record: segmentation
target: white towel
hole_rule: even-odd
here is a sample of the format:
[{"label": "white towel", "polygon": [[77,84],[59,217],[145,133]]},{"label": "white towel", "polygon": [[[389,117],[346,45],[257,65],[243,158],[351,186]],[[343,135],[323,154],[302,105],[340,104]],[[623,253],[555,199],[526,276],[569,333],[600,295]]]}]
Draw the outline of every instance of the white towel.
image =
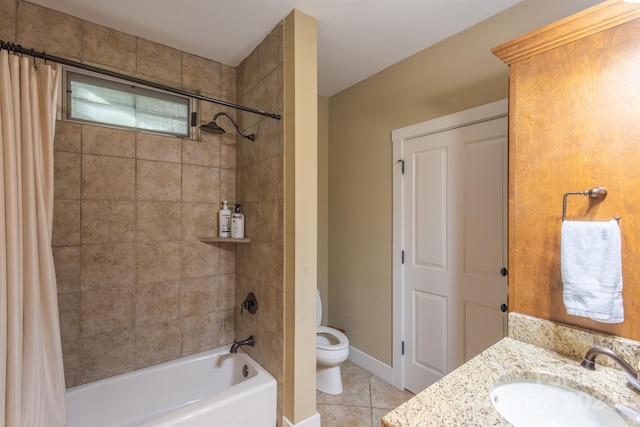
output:
[{"label": "white towel", "polygon": [[603,323],[619,323],[624,321],[624,315],[622,293],[621,239],[619,224],[615,219],[608,222],[566,221],[562,222],[561,239],[561,269],[563,284],[563,296],[564,304],[568,314],[587,317]]}]

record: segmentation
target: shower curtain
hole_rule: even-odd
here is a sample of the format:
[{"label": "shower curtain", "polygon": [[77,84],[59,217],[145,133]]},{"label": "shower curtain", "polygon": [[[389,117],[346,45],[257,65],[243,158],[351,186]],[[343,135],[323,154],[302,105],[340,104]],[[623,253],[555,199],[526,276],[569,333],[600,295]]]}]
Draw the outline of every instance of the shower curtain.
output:
[{"label": "shower curtain", "polygon": [[8,426],[66,426],[65,390],[55,275],[51,245],[53,202],[53,140],[55,125],[57,86],[57,72],[47,65],[38,65],[36,70],[32,58],[13,54],[3,50],[0,54],[0,139],[2,146],[0,153],[0,373],[1,389],[0,424]]}]

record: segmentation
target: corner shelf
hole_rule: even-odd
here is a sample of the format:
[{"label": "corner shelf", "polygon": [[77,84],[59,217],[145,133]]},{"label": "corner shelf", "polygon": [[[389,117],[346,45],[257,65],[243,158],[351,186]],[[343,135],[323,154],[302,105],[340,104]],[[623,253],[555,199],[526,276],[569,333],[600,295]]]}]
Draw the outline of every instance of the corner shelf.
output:
[{"label": "corner shelf", "polygon": [[210,244],[223,243],[248,243],[252,240],[251,239],[246,237],[244,238],[234,238],[214,237],[199,237],[199,240],[204,243]]}]

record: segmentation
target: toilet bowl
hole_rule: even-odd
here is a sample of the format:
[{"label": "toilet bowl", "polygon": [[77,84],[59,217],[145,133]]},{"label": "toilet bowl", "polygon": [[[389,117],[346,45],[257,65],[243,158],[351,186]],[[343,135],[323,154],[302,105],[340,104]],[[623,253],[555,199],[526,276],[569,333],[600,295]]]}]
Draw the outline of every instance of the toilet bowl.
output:
[{"label": "toilet bowl", "polygon": [[347,336],[336,329],[325,326],[321,326],[322,306],[319,291],[317,292],[317,323],[316,346],[317,359],[316,380],[316,388],[320,391],[329,394],[341,394],[343,390],[341,377],[340,364],[349,358],[349,342]]}]

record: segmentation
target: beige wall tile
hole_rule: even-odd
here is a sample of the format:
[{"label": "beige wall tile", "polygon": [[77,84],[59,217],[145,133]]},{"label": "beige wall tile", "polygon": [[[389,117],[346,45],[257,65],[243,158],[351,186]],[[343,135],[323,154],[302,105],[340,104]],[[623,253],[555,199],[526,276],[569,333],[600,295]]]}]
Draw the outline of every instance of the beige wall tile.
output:
[{"label": "beige wall tile", "polygon": [[220,276],[208,276],[195,278],[185,279],[181,291],[181,296],[180,313],[183,318],[212,312],[217,310],[219,306],[219,293],[221,281]]},{"label": "beige wall tile", "polygon": [[235,274],[236,245],[235,243],[220,243],[220,274]]},{"label": "beige wall tile", "polygon": [[80,19],[26,2],[22,1],[18,5],[16,36],[16,42],[26,48],[33,48],[39,51],[44,51],[52,55],[59,55],[80,58],[81,54],[82,21]]},{"label": "beige wall tile", "polygon": [[181,333],[180,323],[177,319],[176,321],[168,322],[141,327],[136,329],[135,334],[135,343],[134,354],[135,368],[138,369],[158,364],[167,361],[179,358],[181,349],[181,341],[180,337]]},{"label": "beige wall tile", "polygon": [[251,203],[257,202],[259,198],[258,188],[259,184],[256,164],[252,164],[238,169],[237,168],[236,175],[237,182],[236,195],[237,198],[243,202],[243,206],[247,206]]},{"label": "beige wall tile", "polygon": [[259,131],[258,129],[259,138],[256,138],[257,145],[259,146],[259,159],[269,159],[277,156],[281,154],[279,141],[281,132],[281,128],[282,122],[275,120],[262,120],[259,124]]},{"label": "beige wall tile", "polygon": [[211,276],[219,274],[219,249],[217,245],[212,245],[199,242],[183,242],[182,257],[182,272],[183,278],[193,278],[198,277]]},{"label": "beige wall tile", "polygon": [[133,327],[134,305],[134,293],[132,288],[106,288],[89,291],[83,291],[80,304],[80,333],[81,339],[96,335],[116,333]]},{"label": "beige wall tile", "polygon": [[[244,92],[243,99],[243,104],[250,107],[266,111],[268,110],[260,105],[261,83],[257,82],[254,86]],[[245,112],[238,113],[238,122],[243,129],[247,134],[246,130],[256,125],[259,121],[263,119],[262,116]]]},{"label": "beige wall tile", "polygon": [[[240,66],[237,69],[237,75],[240,82],[238,82],[240,91],[243,95],[250,89],[258,83],[260,79],[259,59],[258,54],[258,49],[256,48],[248,57],[244,59]],[[245,104],[247,99],[242,99]]]},{"label": "beige wall tile", "polygon": [[132,328],[115,334],[107,334],[100,336],[88,337],[81,342],[79,350],[79,367],[78,384],[82,384],[133,370],[134,366],[133,359],[133,354],[134,332]]},{"label": "beige wall tile", "polygon": [[135,73],[136,69],[136,39],[134,36],[85,21],[82,26],[82,48],[83,60],[104,65],[124,71]]},{"label": "beige wall tile", "polygon": [[182,349],[181,354],[184,356],[215,348],[219,345],[220,320],[218,314],[214,312],[198,316],[189,317],[182,320],[182,327],[181,331],[182,337]]},{"label": "beige wall tile", "polygon": [[263,325],[259,324],[257,326],[257,331],[253,332],[256,339],[255,350],[258,353],[256,359],[261,361],[259,363],[278,380],[282,381],[283,379],[281,374],[283,358],[282,356],[283,350],[283,343],[278,337],[278,333],[265,329]]},{"label": "beige wall tile", "polygon": [[182,203],[182,231],[184,240],[195,240],[201,237],[213,237],[218,235],[218,229],[217,218],[219,207],[213,204],[191,203]]},{"label": "beige wall tile", "polygon": [[239,308],[236,304],[235,298],[236,282],[234,274],[225,274],[220,276],[219,303],[219,309],[229,309],[234,310],[238,307]]},{"label": "beige wall tile", "polygon": [[62,344],[63,362],[65,378],[65,386],[68,388],[78,385],[78,373],[79,357],[78,353],[79,349],[79,341],[63,341]]},{"label": "beige wall tile", "polygon": [[66,247],[53,247],[52,249],[56,273],[57,293],[59,294],[74,293],[80,291],[81,275],[81,265],[80,246],[68,246]]},{"label": "beige wall tile", "polygon": [[76,292],[74,293],[70,293],[58,295],[58,301],[59,317],[61,333],[61,342],[76,341],[79,339],[80,304],[80,292]]},{"label": "beige wall tile", "polygon": [[109,156],[124,157],[132,158],[135,157],[135,132],[93,125],[82,125],[82,151],[86,154],[93,154]]},{"label": "beige wall tile", "polygon": [[283,22],[276,26],[258,47],[259,65],[259,78],[261,79],[268,75],[273,70],[282,62],[283,38]]},{"label": "beige wall tile", "polygon": [[54,149],[58,151],[64,151],[81,153],[82,131],[82,125],[75,123],[57,120],[54,139]]},{"label": "beige wall tile", "polygon": [[140,160],[137,163],[137,200],[174,201],[181,201],[181,164]]},{"label": "beige wall tile", "polygon": [[[262,79],[258,86],[258,95],[257,104],[261,110],[271,112],[280,112],[282,105],[282,89],[280,85],[280,67],[277,67]],[[274,119],[269,119],[259,116],[253,115],[262,120],[272,120]]]},{"label": "beige wall tile", "polygon": [[236,103],[236,93],[237,89],[236,80],[236,68],[222,64],[221,67],[221,99],[232,103]]},{"label": "beige wall tile", "polygon": [[220,167],[221,155],[221,149],[220,136],[207,134],[203,141],[185,140],[183,142],[183,164],[187,164],[203,166]]},{"label": "beige wall tile", "polygon": [[176,319],[180,316],[181,304],[181,297],[180,293],[181,281],[169,281],[167,282],[155,283],[136,286],[136,308],[135,321],[136,327],[152,324],[161,323]]},{"label": "beige wall tile", "polygon": [[181,163],[181,154],[182,140],[178,138],[147,133],[139,132],[136,133],[137,145],[136,157],[139,159],[152,160],[164,162]]},{"label": "beige wall tile", "polygon": [[194,55],[182,52],[182,83],[184,87],[208,97],[219,98],[221,93],[221,64],[217,62]]},{"label": "beige wall tile", "polygon": [[80,244],[80,200],[72,200],[54,199],[53,223],[52,238],[52,246],[75,246]]},{"label": "beige wall tile", "polygon": [[16,40],[16,30],[15,26],[16,16],[16,0],[0,0],[0,40],[12,42]]},{"label": "beige wall tile", "polygon": [[59,151],[54,151],[54,197],[60,199],[79,199],[81,196],[81,155],[78,153],[74,153]]},{"label": "beige wall tile", "polygon": [[102,288],[125,287],[132,287],[135,282],[135,254],[133,244],[115,244],[111,245],[84,245],[81,249],[81,264],[82,268],[81,287],[83,291],[93,290]]},{"label": "beige wall tile", "polygon": [[82,202],[81,227],[81,238],[82,244],[98,244],[129,243],[134,241],[135,237],[135,203],[132,201],[115,201],[89,200]]},{"label": "beige wall tile", "polygon": [[217,312],[220,328],[218,340],[218,346],[227,345],[231,345],[235,337],[235,309],[229,308],[231,309],[224,309]]},{"label": "beige wall tile", "polygon": [[134,200],[136,188],[135,187],[136,180],[135,173],[135,159],[89,155],[82,155],[82,197],[86,200]]},{"label": "beige wall tile", "polygon": [[220,164],[221,168],[236,169],[236,137],[228,135],[223,135],[221,139],[221,157]]},{"label": "beige wall tile", "polygon": [[142,242],[163,241],[180,240],[182,235],[182,224],[181,203],[177,202],[166,202],[142,201],[136,203],[136,242]]},{"label": "beige wall tile", "polygon": [[182,170],[183,181],[182,184],[182,202],[207,203],[219,203],[220,179],[220,168],[207,167],[188,165],[183,165]]},{"label": "beige wall tile", "polygon": [[268,201],[259,204],[259,227],[257,227],[258,239],[263,242],[278,242],[282,237],[282,230],[284,229],[283,212],[283,206],[281,202],[276,200]]},{"label": "beige wall tile", "polygon": [[259,195],[261,201],[273,201],[278,199],[278,190],[277,186],[280,172],[282,165],[279,161],[279,157],[273,157],[260,162],[257,166],[258,170],[257,171],[259,183],[258,188]]},{"label": "beige wall tile", "polygon": [[227,200],[230,202],[229,206],[231,210],[233,210],[235,203],[242,202],[242,200],[238,200],[236,192],[236,171],[232,169],[221,169],[220,172],[221,179],[220,186],[220,198],[223,200]]},{"label": "beige wall tile", "polygon": [[278,333],[282,326],[282,322],[283,304],[282,305],[283,294],[282,289],[267,286],[263,283],[256,283],[254,292],[259,302],[259,310],[256,314],[256,318],[260,325],[265,328],[274,333]]},{"label": "beige wall tile", "polygon": [[156,242],[158,243],[140,244],[136,244],[136,258],[137,262],[136,275],[138,284],[151,283],[181,279],[181,246],[179,242]]},{"label": "beige wall tile", "polygon": [[137,72],[138,74],[175,83],[179,85],[182,81],[181,74],[182,69],[181,62],[181,51],[137,37]]}]

